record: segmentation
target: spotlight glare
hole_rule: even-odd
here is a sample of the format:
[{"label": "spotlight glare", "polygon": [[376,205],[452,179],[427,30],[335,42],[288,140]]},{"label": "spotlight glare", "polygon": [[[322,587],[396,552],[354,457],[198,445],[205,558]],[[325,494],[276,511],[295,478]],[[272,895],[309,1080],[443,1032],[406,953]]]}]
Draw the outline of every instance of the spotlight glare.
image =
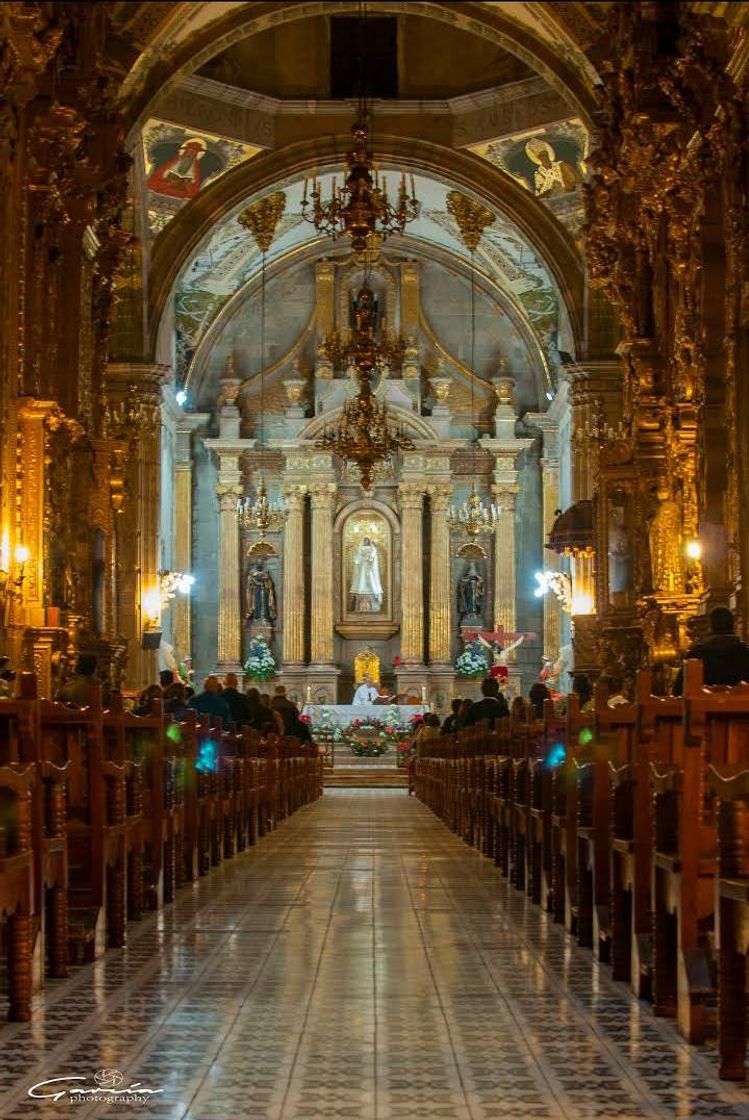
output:
[{"label": "spotlight glare", "polygon": [[182,406],[186,403],[187,399],[187,394],[184,389],[180,389],[176,394],[175,398],[178,405]]}]

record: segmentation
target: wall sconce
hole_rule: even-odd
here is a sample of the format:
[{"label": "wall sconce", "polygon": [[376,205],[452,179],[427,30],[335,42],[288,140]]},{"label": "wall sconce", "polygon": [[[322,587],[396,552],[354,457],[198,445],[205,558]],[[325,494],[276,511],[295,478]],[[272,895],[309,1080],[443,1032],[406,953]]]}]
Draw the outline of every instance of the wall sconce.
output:
[{"label": "wall sconce", "polygon": [[195,577],[187,573],[172,571],[161,571],[159,577],[160,611],[165,610],[168,604],[177,592],[188,595],[195,581]]},{"label": "wall sconce", "polygon": [[[0,568],[0,593],[8,597],[20,597],[25,575],[25,566],[30,557],[30,550],[25,545],[17,545],[14,551],[14,559],[18,568],[17,575],[13,579],[7,567]],[[7,554],[4,548],[3,555]]]},{"label": "wall sconce", "polygon": [[143,628],[146,630],[160,630],[161,602],[161,598],[159,590],[156,586],[143,593],[142,598],[141,605],[143,621]]},{"label": "wall sconce", "polygon": [[685,551],[688,558],[693,561],[699,561],[702,556],[702,546],[699,540],[695,539],[691,539],[686,544]]}]

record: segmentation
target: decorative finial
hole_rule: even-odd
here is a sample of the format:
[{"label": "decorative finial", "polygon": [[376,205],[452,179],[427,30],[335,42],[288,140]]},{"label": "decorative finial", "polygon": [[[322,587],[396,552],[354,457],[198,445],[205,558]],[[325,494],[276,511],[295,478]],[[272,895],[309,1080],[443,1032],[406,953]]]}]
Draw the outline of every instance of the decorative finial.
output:
[{"label": "decorative finial", "polygon": [[474,252],[478,246],[485,228],[495,222],[496,218],[492,212],[473,199],[457,191],[450,191],[447,196],[447,210],[454,218],[458,226],[462,242],[470,252]]},{"label": "decorative finial", "polygon": [[261,252],[266,253],[272,244],[278,223],[285,210],[286,202],[286,194],[280,191],[265,197],[250,205],[237,216],[241,226],[249,231]]}]

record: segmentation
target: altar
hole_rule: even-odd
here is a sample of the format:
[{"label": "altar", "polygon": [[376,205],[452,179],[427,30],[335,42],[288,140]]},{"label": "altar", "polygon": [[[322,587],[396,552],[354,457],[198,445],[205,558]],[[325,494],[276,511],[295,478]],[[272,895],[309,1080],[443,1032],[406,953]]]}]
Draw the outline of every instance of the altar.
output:
[{"label": "altar", "polygon": [[302,715],[307,718],[312,729],[319,727],[325,727],[345,729],[358,720],[363,723],[374,721],[406,729],[412,724],[416,717],[422,717],[427,710],[426,706],[419,704],[404,705],[367,703],[355,705],[347,704],[323,705],[306,703],[303,708]]}]

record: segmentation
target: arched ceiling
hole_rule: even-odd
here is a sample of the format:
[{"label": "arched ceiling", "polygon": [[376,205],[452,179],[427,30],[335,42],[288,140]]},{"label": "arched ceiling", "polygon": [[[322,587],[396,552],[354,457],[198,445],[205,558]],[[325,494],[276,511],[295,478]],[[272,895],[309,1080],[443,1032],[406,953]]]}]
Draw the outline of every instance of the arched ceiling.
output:
[{"label": "arched ceiling", "polygon": [[[562,326],[570,352],[580,351],[583,274],[582,261],[568,234],[552,214],[513,179],[477,157],[460,152],[443,152],[420,143],[387,136],[377,154],[381,169],[407,167],[417,175],[425,213],[407,232],[442,246],[448,238],[457,254],[464,252],[446,216],[444,198],[451,187],[475,196],[496,215],[495,224],[488,229],[485,253],[494,257],[492,269],[500,278],[506,274],[508,291],[544,287],[555,291],[563,312]],[[217,310],[233,290],[249,280],[260,259],[251,264],[249,238],[236,221],[237,212],[270,190],[282,189],[288,192],[286,212],[276,245],[270,251],[277,256],[292,249],[297,240],[315,235],[300,217],[301,180],[315,165],[321,176],[338,169],[346,141],[326,138],[317,144],[296,145],[281,152],[258,156],[225,174],[180,211],[154,243],[149,284],[151,323],[155,333],[180,285],[210,274],[210,284],[223,289],[215,292]],[[220,254],[222,265],[209,270],[206,262]]]},{"label": "arched ceiling", "polygon": [[[245,198],[216,223],[185,261],[174,286],[175,328],[188,338],[190,350],[195,352],[217,315],[236,292],[253,283],[261,267],[261,253],[237,217],[250,200]],[[575,349],[565,304],[551,270],[523,232],[501,211],[495,210],[495,221],[486,228],[476,255],[476,268],[484,273],[526,320],[544,351],[551,331],[561,350]],[[422,205],[419,217],[407,227],[407,235],[398,239],[398,250],[405,256],[418,250],[420,255],[458,258],[464,269],[471,257],[462,242],[456,222],[448,210],[447,197],[451,184],[423,173],[415,176],[416,193]],[[287,206],[266,260],[269,267],[286,258],[291,259],[303,244],[317,241],[321,257],[332,248],[302,216],[302,179],[295,177],[282,183]],[[332,174],[320,178],[324,198],[329,195]],[[189,370],[177,369],[181,381]],[[398,173],[392,168],[391,186]],[[387,177],[387,167],[381,171]]]},{"label": "arched ceiling", "polygon": [[[281,24],[319,16],[322,6],[313,0],[283,3],[215,1],[211,3],[115,4],[114,21],[124,43],[137,51],[121,86],[121,97],[129,107],[132,123],[142,123],[153,113],[156,102],[190,75],[237,42]],[[376,5],[377,11],[441,22],[494,44],[528,66],[564,98],[570,109],[590,124],[595,106],[593,92],[598,76],[588,52],[601,35],[608,3],[525,3],[427,2],[423,0],[384,0]],[[323,5],[330,14],[358,11],[358,3],[343,0]],[[456,65],[470,69],[470,59],[456,59]]]}]

